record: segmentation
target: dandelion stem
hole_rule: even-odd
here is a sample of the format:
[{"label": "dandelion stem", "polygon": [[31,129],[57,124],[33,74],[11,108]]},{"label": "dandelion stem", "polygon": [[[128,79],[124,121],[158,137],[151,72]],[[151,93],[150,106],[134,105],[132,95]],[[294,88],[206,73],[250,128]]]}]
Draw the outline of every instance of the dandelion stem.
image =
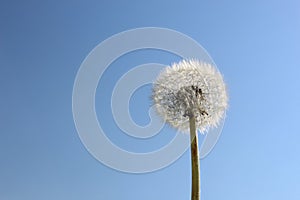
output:
[{"label": "dandelion stem", "polygon": [[198,153],[198,139],[196,129],[196,125],[195,118],[196,117],[192,116],[189,118],[190,130],[191,150],[191,155],[192,175],[192,183],[191,200],[200,200],[200,161]]}]

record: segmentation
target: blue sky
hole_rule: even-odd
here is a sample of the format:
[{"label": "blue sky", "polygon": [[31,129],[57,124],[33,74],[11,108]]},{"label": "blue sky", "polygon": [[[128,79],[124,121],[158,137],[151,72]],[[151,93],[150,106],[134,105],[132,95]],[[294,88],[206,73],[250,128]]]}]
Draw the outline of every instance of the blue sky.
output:
[{"label": "blue sky", "polygon": [[[185,153],[180,159],[168,167],[158,171],[146,174],[127,174],[109,168],[99,162],[88,153],[79,139],[72,117],[72,91],[76,73],[87,54],[99,43],[114,34],[133,28],[149,26],[165,27],[179,31],[193,38],[207,50],[223,74],[229,90],[230,105],[222,135],[214,150],[201,162],[202,198],[206,200],[221,199],[235,200],[266,199],[299,199],[300,175],[300,130],[299,126],[300,100],[300,59],[300,2],[295,0],[279,1],[174,1],[56,1],[17,1],[13,0],[0,2],[0,195],[3,200],[55,199],[59,200],[104,199],[190,199],[190,167],[189,152]],[[161,145],[161,141],[140,142],[123,136],[121,131],[116,128],[109,110],[104,112],[101,107],[105,107],[114,82],[124,73],[136,65],[151,62],[172,63],[179,58],[154,51],[141,51],[124,56],[110,68],[106,75],[107,82],[97,90],[96,99],[104,98],[103,105],[98,103],[98,118],[104,120],[105,128],[120,137],[110,137],[118,144],[133,144],[129,148],[139,151],[144,151]],[[141,124],[147,124],[147,112],[151,87],[148,85],[137,91],[133,96],[130,108],[134,119]],[[166,129],[166,134],[173,134],[172,129]],[[125,63],[124,69],[120,67],[121,63]]]}]

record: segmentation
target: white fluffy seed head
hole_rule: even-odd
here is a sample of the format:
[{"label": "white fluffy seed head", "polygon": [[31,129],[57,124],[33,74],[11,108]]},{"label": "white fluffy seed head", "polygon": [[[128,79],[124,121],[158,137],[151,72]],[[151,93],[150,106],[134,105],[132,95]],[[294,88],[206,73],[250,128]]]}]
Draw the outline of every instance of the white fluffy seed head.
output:
[{"label": "white fluffy seed head", "polygon": [[203,133],[213,126],[217,126],[220,120],[224,114],[228,104],[228,98],[225,85],[221,74],[213,65],[195,60],[185,60],[167,67],[161,72],[154,84],[152,97],[157,113],[169,123],[173,127],[183,132],[189,131],[189,117],[193,116],[196,120],[196,127]]}]

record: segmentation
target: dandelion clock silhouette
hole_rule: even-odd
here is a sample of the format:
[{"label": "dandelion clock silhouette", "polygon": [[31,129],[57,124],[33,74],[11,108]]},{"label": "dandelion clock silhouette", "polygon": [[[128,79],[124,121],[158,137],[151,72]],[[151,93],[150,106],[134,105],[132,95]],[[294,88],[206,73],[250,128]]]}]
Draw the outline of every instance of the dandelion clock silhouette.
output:
[{"label": "dandelion clock silhouette", "polygon": [[219,123],[226,111],[228,103],[228,98],[226,90],[226,87],[221,74],[213,65],[193,59],[189,60],[184,60],[167,67],[160,73],[153,87],[153,91],[152,98],[157,112],[168,124],[184,133],[190,133],[191,149],[192,186],[191,193],[191,200],[200,200],[200,163],[198,145],[197,129],[200,133],[204,133],[208,131],[210,127],[216,127]]}]

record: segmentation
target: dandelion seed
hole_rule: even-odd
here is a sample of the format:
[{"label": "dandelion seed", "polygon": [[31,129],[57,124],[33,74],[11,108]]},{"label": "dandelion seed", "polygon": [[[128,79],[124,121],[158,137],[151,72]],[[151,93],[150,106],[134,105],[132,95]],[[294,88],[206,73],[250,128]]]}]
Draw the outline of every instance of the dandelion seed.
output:
[{"label": "dandelion seed", "polygon": [[210,64],[201,62],[197,60],[183,60],[182,62],[176,63],[169,67],[167,67],[161,73],[154,84],[153,91],[153,100],[158,114],[167,121],[170,125],[179,130],[185,132],[189,131],[189,117],[193,115],[195,118],[197,130],[198,129],[203,133],[213,126],[217,126],[220,120],[224,114],[227,107],[227,97],[225,85],[222,76],[216,68]]}]

